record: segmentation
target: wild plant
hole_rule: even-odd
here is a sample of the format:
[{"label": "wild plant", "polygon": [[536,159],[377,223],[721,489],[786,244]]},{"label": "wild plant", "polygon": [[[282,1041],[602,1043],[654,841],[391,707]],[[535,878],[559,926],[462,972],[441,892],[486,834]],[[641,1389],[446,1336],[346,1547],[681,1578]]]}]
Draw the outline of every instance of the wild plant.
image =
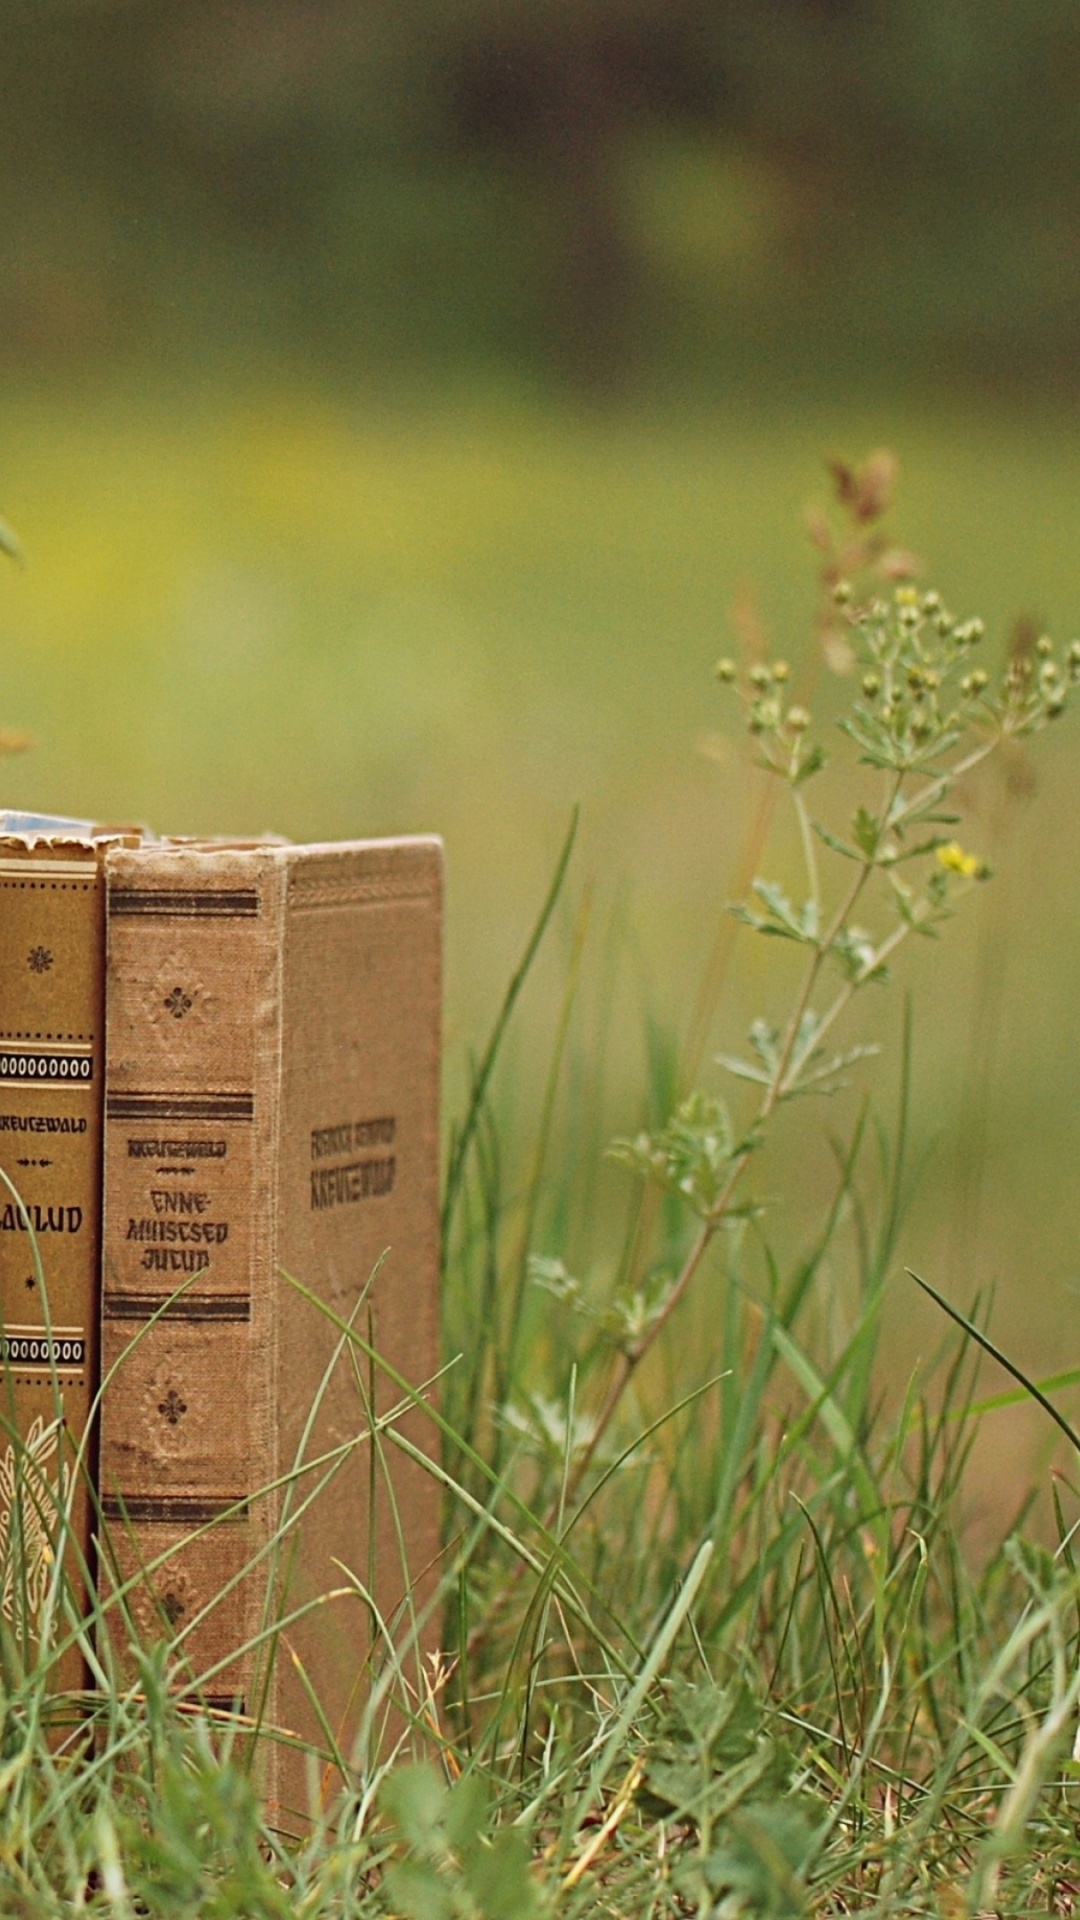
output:
[{"label": "wild plant", "polygon": [[[858,470],[834,462],[837,498],[850,524],[838,538],[821,512],[811,516],[811,532],[824,557],[826,603],[817,625],[823,653],[854,680],[855,694],[826,735],[796,689],[796,677],[786,659],[719,660],[715,676],[725,696],[738,702],[755,758],[790,805],[802,854],[806,891],[793,902],[778,883],[759,873],[731,914],[756,935],[803,950],[803,967],[790,1006],[753,1019],[745,1054],[716,1056],[723,1071],[754,1093],[735,1110],[720,1094],[697,1086],[679,1100],[661,1126],[616,1140],[610,1152],[682,1211],[693,1232],[676,1269],[638,1281],[643,1256],[598,1318],[559,1257],[532,1256],[531,1278],[565,1303],[586,1313],[611,1354],[608,1379],[597,1405],[576,1407],[578,1428],[564,1494],[570,1499],[583,1483],[638,1370],[665,1333],[718,1235],[763,1216],[764,1201],[747,1183],[766,1150],[774,1116],[792,1102],[839,1091],[856,1065],[880,1051],[876,1041],[842,1044],[843,1023],[855,1000],[888,984],[896,953],[913,937],[936,940],[967,894],[991,876],[988,861],[959,838],[970,777],[993,754],[1040,731],[1063,714],[1080,680],[1080,639],[1063,648],[1043,633],[997,666],[983,664],[988,648],[983,619],[956,617],[936,590],[921,591],[906,577],[882,595],[879,582],[918,564],[874,526],[888,508],[895,466],[880,452]],[[482,1115],[490,1058],[477,1078],[470,1123],[453,1148],[446,1217],[452,1213],[465,1152],[471,1145],[483,1164]],[[842,823],[818,818],[811,804],[815,783],[840,747],[849,809]],[[863,593],[838,571],[845,561],[872,589]]]},{"label": "wild plant", "polygon": [[[616,1717],[640,1666],[620,1675],[622,1647],[644,1663],[668,1608],[693,1583],[689,1695],[659,1680],[636,1714],[637,1742],[606,1812],[628,1836],[646,1808],[694,1840],[668,1890],[726,1912],[795,1911],[827,1886],[858,1902],[956,1898],[993,1886],[1061,1751],[1076,1705],[1071,1528],[1058,1497],[1062,1552],[1031,1587],[1031,1560],[1016,1542],[977,1571],[966,1563],[959,1498],[981,1404],[974,1394],[979,1352],[990,1351],[1061,1421],[1052,1401],[992,1346],[978,1315],[954,1309],[968,1344],[936,1362],[937,1387],[913,1379],[900,1407],[884,1416],[873,1367],[883,1290],[895,1267],[906,1195],[912,1024],[905,1012],[898,1111],[890,1147],[865,1098],[837,1156],[836,1180],[803,1253],[785,1262],[771,1244],[764,1169],[781,1110],[839,1092],[879,1050],[863,1031],[844,1038],[853,1007],[886,989],[905,944],[932,941],[991,871],[964,822],[976,768],[1061,717],[1080,683],[1080,640],[1063,647],[1036,631],[996,662],[982,620],[954,615],[940,593],[913,584],[914,561],[882,532],[894,467],[880,454],[860,469],[835,468],[841,532],[816,515],[812,531],[824,561],[817,650],[852,686],[833,725],[814,723],[820,665],[760,656],[717,663],[720,696],[737,704],[753,755],[793,819],[805,882],[795,898],[757,865],[731,920],[802,961],[789,999],[752,1021],[746,1051],[718,1058],[733,1096],[699,1085],[670,1097],[678,1070],[660,1070],[651,1100],[670,1099],[656,1123],[619,1137],[611,1154],[637,1177],[615,1285],[600,1295],[553,1234],[572,1219],[560,1169],[537,1152],[522,1190],[514,1192],[491,1094],[499,1041],[528,969],[516,976],[451,1156],[447,1206],[451,1352],[461,1329],[461,1376],[448,1378],[448,1405],[471,1441],[455,1468],[494,1512],[513,1501],[519,1548],[493,1529],[458,1554],[448,1633],[458,1662],[448,1705],[477,1765],[501,1770],[504,1756],[557,1785],[562,1741],[588,1741],[588,1691]],[[855,1319],[831,1347],[800,1326],[825,1271],[847,1262],[858,1279]],[[997,1743],[1008,1793],[979,1769],[986,1739]],[[528,953],[550,923],[574,829]],[[867,1184],[861,1162],[877,1127],[880,1173]],[[750,834],[763,846],[774,808],[766,801]],[[464,1538],[464,1513],[451,1501],[451,1539]]]},{"label": "wild plant", "polygon": [[[730,921],[795,960],[795,986],[752,1022],[746,1051],[720,1060],[734,1093],[679,1084],[727,960],[718,946],[684,1051],[653,1045],[649,1124],[622,1132],[610,1170],[630,1208],[607,1291],[575,1275],[582,1139],[600,1133],[602,1106],[573,1039],[585,917],[578,918],[546,1082],[522,1150],[499,1102],[504,1041],[566,891],[575,825],[450,1139],[444,1207],[447,1355],[440,1395],[391,1375],[393,1411],[373,1423],[368,1382],[383,1363],[358,1326],[327,1313],[358,1383],[358,1426],[340,1452],[424,1457],[446,1492],[447,1529],[440,1615],[380,1622],[363,1743],[342,1755],[331,1727],[310,1751],[309,1832],[286,1839],[258,1802],[258,1744],[290,1733],[207,1710],[180,1631],[140,1646],[119,1575],[89,1605],[63,1513],[51,1516],[51,1609],[31,1659],[0,1620],[0,1911],[46,1920],[76,1913],[183,1920],[299,1915],[306,1920],[542,1920],[545,1915],[795,1920],[810,1912],[940,1916],[1073,1911],[1080,1897],[1072,1739],[1080,1706],[1080,1585],[1072,1484],[1054,1480],[1055,1549],[1024,1539],[1021,1518],[980,1565],[965,1550],[963,1480],[979,1417],[1033,1395],[1080,1453],[1056,1396],[1080,1371],[1033,1383],[989,1338],[985,1302],[945,1306],[964,1333],[886,1406],[873,1371],[880,1304],[897,1271],[908,1175],[913,1020],[904,1015],[897,1114],[890,1127],[863,1100],[836,1148],[836,1176],[804,1245],[790,1255],[773,1244],[764,1174],[783,1110],[840,1092],[877,1051],[849,1015],[885,987],[905,943],[933,940],[989,870],[964,823],[971,774],[985,759],[1059,718],[1080,683],[1080,649],[1033,633],[995,666],[981,621],[954,617],[884,530],[894,464],[880,453],[859,469],[834,468],[840,529],[814,516],[824,583],[814,653],[855,678],[834,729],[812,717],[830,704],[817,667],[762,655],[720,661],[716,676],[770,785],[749,837],[758,854],[778,800],[789,807],[804,877],[798,892],[769,879],[757,858]],[[807,1310],[837,1271],[855,1276],[857,1306],[838,1336],[823,1338]],[[56,1663],[74,1645],[83,1649],[96,1689],[58,1703]],[[277,1617],[269,1554],[264,1652],[288,1658],[288,1621]],[[977,1369],[988,1354],[1015,1376],[1009,1391],[977,1399]],[[442,1457],[425,1454],[398,1415],[422,1411]],[[0,1574],[19,1579],[16,1536],[0,1544]],[[305,1496],[299,1459],[288,1490],[298,1518]]]},{"label": "wild plant", "polygon": [[764,1147],[775,1111],[793,1100],[835,1091],[852,1065],[878,1050],[874,1042],[835,1050],[834,1034],[857,995],[886,983],[894,955],[912,935],[935,938],[969,889],[990,877],[988,864],[957,839],[959,784],[1005,743],[1029,737],[1063,714],[1080,675],[1080,639],[1062,651],[1047,634],[993,675],[980,662],[986,630],[981,618],[957,619],[936,592],[901,584],[890,597],[858,604],[847,581],[837,583],[834,602],[844,612],[859,680],[858,695],[836,724],[867,779],[842,831],[811,814],[807,791],[828,760],[808,710],[789,691],[791,669],[783,659],[753,665],[744,676],[727,657],[716,666],[718,681],[740,697],[760,766],[781,783],[794,811],[805,864],[806,895],[794,904],[773,880],[754,878],[751,899],[732,910],[755,934],[792,943],[804,950],[805,964],[791,1007],[753,1020],[745,1057],[717,1056],[728,1074],[758,1090],[755,1108],[736,1120],[721,1097],[695,1090],[660,1130],[617,1142],[613,1150],[627,1165],[677,1199],[696,1221],[694,1238],[677,1275],[657,1291],[620,1353],[612,1380],[575,1474],[580,1479],[638,1368],[679,1306],[716,1234],[762,1204],[740,1198],[746,1172]]}]

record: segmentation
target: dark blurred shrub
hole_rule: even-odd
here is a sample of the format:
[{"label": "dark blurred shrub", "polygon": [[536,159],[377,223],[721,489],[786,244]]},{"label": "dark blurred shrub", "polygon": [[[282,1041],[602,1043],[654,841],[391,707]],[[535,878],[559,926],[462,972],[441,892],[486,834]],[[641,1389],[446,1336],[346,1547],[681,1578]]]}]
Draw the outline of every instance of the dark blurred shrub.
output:
[{"label": "dark blurred shrub", "polygon": [[1044,378],[1070,366],[1080,322],[1080,123],[1072,109],[1080,70],[1080,15],[1058,0],[726,0],[372,0],[196,0],[166,9],[149,0],[23,0],[9,8],[1,88],[6,220],[0,248],[0,337],[9,360],[67,361],[162,341],[198,354],[225,340],[284,340],[341,360],[485,357],[603,387],[653,360],[715,361],[719,352],[842,354]]}]

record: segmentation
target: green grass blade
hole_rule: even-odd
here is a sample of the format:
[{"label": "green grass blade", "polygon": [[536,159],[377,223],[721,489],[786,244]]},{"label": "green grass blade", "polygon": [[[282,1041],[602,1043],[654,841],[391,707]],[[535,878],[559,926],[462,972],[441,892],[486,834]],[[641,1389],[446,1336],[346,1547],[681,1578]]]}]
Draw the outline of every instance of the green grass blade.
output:
[{"label": "green grass blade", "polygon": [[1004,1354],[981,1328],[954,1306],[929,1283],[908,1267],[906,1272],[938,1306],[985,1352],[1018,1381],[1027,1395],[1038,1403],[1065,1435],[1074,1449],[1080,1452],[1080,1438],[1070,1424],[1034,1381],[1030,1380],[1019,1367]]},{"label": "green grass blade", "polygon": [[441,1219],[441,1231],[444,1259],[467,1157],[489,1085],[515,1005],[531,970],[562,891],[579,825],[580,809],[575,806],[547,894],[520,961],[508,985],[486,1049],[474,1074],[464,1120],[451,1145]]}]

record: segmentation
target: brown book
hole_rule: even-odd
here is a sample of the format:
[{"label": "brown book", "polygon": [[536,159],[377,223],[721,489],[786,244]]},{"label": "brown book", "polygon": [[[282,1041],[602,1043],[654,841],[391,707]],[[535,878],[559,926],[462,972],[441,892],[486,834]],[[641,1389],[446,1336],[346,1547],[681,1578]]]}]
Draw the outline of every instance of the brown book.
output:
[{"label": "brown book", "polygon": [[[35,1658],[58,1550],[68,1598],[84,1602],[91,1550],[90,1466],[85,1460],[87,1419],[96,1382],[100,1232],[104,931],[103,841],[88,826],[0,814],[0,1169],[0,1281],[3,1429],[0,1433],[0,1609],[25,1662]],[[82,1688],[86,1682],[82,1653],[74,1643],[49,1675],[52,1690]],[[70,1609],[54,1605],[53,1646],[71,1631]]]},{"label": "brown book", "polygon": [[[385,1360],[418,1388],[438,1369],[438,1098],[441,986],[441,845],[433,838],[315,846],[194,844],[113,851],[107,858],[107,1078],[102,1358],[107,1369],[138,1335],[102,1398],[101,1489],[116,1571],[136,1583],[131,1609],[142,1639],[175,1635],[178,1684],[326,1750],[328,1729],[348,1760],[365,1706],[373,1629],[366,1586],[399,1643],[434,1589],[440,1500],[435,1478],[390,1443],[351,1445],[369,1430],[369,1394],[381,1413],[401,1402],[401,1391],[348,1342],[324,1381],[348,1318]],[[269,1737],[261,1742],[263,1786],[283,1827],[304,1823],[312,1770],[297,1751]],[[414,1406],[399,1424],[415,1446],[432,1450],[432,1423]],[[251,1649],[266,1625],[333,1591],[338,1595]],[[266,1551],[283,1521],[311,1502],[276,1548]],[[289,1274],[327,1304],[330,1320],[284,1277]],[[307,1469],[286,1487],[300,1454]]]}]

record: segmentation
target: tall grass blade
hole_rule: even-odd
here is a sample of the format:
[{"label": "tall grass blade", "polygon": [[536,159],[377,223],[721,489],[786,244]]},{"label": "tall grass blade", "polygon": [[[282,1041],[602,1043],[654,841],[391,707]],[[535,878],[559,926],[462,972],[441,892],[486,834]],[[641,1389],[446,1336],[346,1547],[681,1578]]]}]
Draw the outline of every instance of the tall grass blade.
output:
[{"label": "tall grass blade", "polygon": [[1080,1454],[1080,1438],[1071,1425],[1035,1382],[1030,1379],[1017,1364],[1010,1360],[979,1326],[953,1305],[928,1282],[908,1267],[906,1272],[938,1306],[946,1314],[985,1352],[1017,1380],[1027,1394],[1040,1405],[1068,1439],[1073,1448]]},{"label": "tall grass blade", "polygon": [[444,1261],[466,1161],[490,1082],[514,1008],[533,966],[563,888],[579,826],[580,808],[575,806],[549,888],[520,961],[508,985],[487,1046],[474,1073],[464,1119],[451,1142],[441,1219],[441,1230]]}]

